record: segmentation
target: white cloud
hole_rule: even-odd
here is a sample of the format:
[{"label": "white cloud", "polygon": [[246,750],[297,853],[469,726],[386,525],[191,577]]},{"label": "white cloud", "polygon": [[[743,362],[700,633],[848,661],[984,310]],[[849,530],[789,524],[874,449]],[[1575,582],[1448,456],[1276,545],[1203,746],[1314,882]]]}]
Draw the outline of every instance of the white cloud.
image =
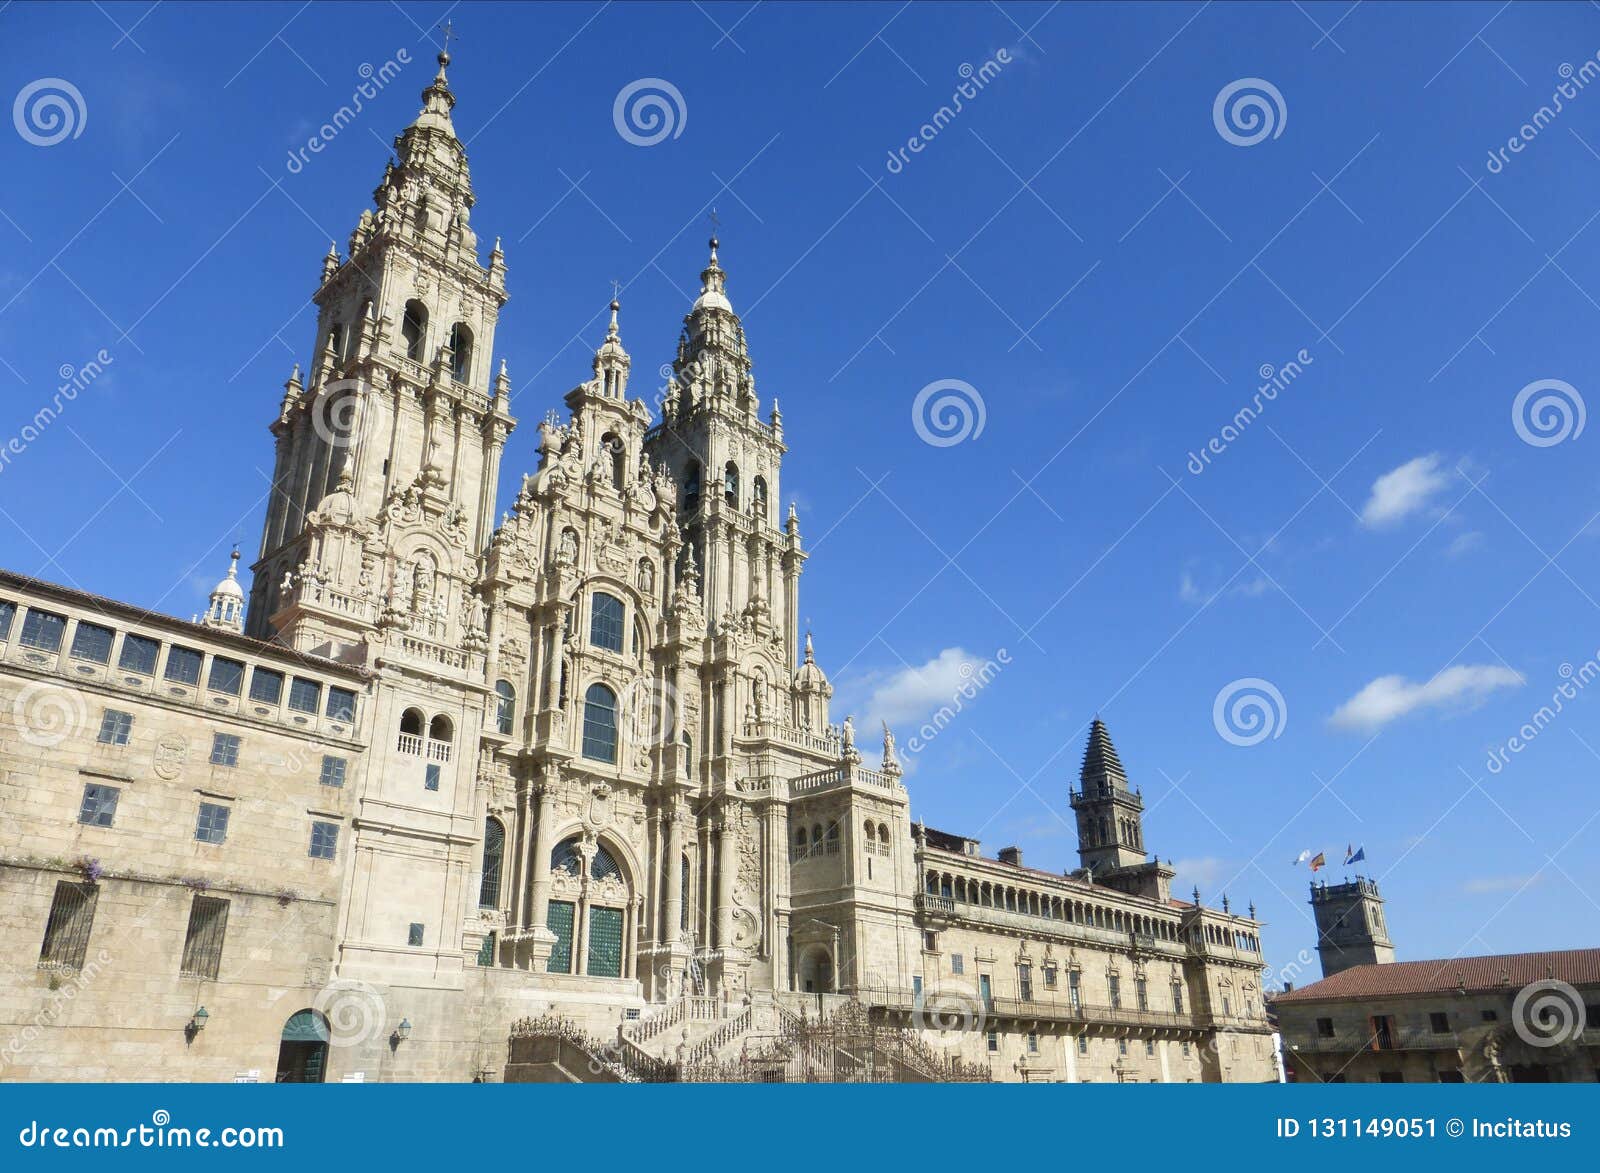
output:
[{"label": "white cloud", "polygon": [[1433,497],[1449,483],[1449,475],[1440,468],[1441,456],[1433,453],[1415,458],[1380,476],[1374,481],[1370,495],[1362,510],[1361,519],[1363,524],[1374,528],[1396,524],[1427,506]]},{"label": "white cloud", "polygon": [[1236,870],[1225,860],[1215,857],[1200,857],[1178,860],[1172,865],[1177,875],[1174,886],[1186,888],[1197,886],[1203,889],[1209,889],[1225,879],[1231,878]]},{"label": "white cloud", "polygon": [[1484,534],[1479,531],[1467,531],[1454,538],[1447,548],[1446,555],[1452,558],[1459,557],[1482,546],[1484,542]]},{"label": "white cloud", "polygon": [[954,704],[964,688],[971,691],[986,660],[959,647],[948,647],[920,666],[907,666],[892,672],[870,673],[842,683],[831,711],[836,721],[854,713],[859,744],[876,744],[875,733],[885,721],[893,728],[907,733],[942,707]]},{"label": "white cloud", "polygon": [[1535,886],[1541,879],[1540,872],[1528,875],[1511,875],[1482,877],[1468,881],[1462,887],[1463,892],[1469,894],[1485,894],[1503,892],[1519,892],[1525,888]]},{"label": "white cloud", "polygon": [[1509,668],[1496,665],[1457,665],[1446,669],[1426,682],[1414,683],[1399,675],[1384,676],[1371,681],[1332,714],[1329,722],[1338,727],[1362,730],[1375,730],[1418,709],[1451,705],[1468,706],[1480,702],[1496,689],[1521,686],[1526,682],[1521,674]]}]

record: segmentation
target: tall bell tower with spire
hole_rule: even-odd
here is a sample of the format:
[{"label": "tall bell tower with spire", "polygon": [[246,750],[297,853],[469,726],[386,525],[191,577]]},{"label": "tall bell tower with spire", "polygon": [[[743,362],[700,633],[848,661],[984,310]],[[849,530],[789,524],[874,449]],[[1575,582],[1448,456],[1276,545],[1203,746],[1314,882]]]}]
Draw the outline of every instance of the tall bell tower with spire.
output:
[{"label": "tall bell tower with spire", "polygon": [[1129,893],[1166,901],[1170,894],[1170,882],[1176,872],[1145,853],[1142,824],[1143,804],[1141,792],[1130,786],[1129,779],[1104,722],[1097,716],[1092,722],[1080,770],[1079,788],[1070,792],[1070,803],[1077,816],[1080,861],[1094,881]]},{"label": "tall bell tower with spire", "polygon": [[[505,259],[497,240],[484,266],[470,221],[474,198],[465,150],[451,121],[456,99],[447,81],[448,52],[443,52],[417,118],[394,140],[395,155],[349,238],[345,256],[332,244],[321,266],[315,351],[305,375],[297,364],[271,428],[276,440],[275,469],[249,606],[249,633],[332,655],[346,655],[375,631],[392,625],[446,644],[466,641],[470,631],[472,563],[486,547],[494,525],[496,483],[505,440],[514,426],[506,368],[492,375],[491,358],[497,319],[507,299]],[[406,529],[426,530],[431,536],[408,542]]]}]

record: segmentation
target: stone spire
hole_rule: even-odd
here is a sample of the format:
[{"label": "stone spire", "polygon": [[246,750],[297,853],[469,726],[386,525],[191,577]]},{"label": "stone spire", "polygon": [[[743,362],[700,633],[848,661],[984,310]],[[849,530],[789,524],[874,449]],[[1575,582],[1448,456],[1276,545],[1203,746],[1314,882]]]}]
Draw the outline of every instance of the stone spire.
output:
[{"label": "stone spire", "polygon": [[431,84],[422,93],[423,107],[411,127],[425,127],[442,131],[454,138],[456,134],[450,116],[457,99],[449,88],[446,71],[451,59],[448,51],[441,51],[437,56],[438,70]]},{"label": "stone spire", "polygon": [[244,627],[244,593],[237,577],[237,567],[241,555],[236,547],[230,555],[230,564],[226,577],[217,584],[211,593],[208,611],[200,621],[206,626],[242,634]]},{"label": "stone spire", "polygon": [[1102,789],[1127,791],[1128,778],[1104,722],[1097,717],[1093,720],[1080,771],[1080,782],[1085,795],[1098,794]]},{"label": "stone spire", "polygon": [[621,303],[614,297],[610,304],[610,321],[606,335],[593,360],[593,368],[601,394],[613,399],[625,399],[628,375],[631,367],[631,358],[621,343],[618,316]]},{"label": "stone spire", "polygon": [[757,407],[750,360],[743,327],[726,294],[727,276],[718,259],[719,239],[711,237],[709,261],[701,273],[701,291],[685,319],[674,364],[675,382],[683,391],[686,408],[705,406],[717,414],[753,417]]}]

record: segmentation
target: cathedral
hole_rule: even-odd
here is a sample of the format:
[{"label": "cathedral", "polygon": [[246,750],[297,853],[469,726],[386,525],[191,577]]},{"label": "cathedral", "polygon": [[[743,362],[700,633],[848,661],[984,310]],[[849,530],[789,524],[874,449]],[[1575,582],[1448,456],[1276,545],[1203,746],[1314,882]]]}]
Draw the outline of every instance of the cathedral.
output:
[{"label": "cathedral", "polygon": [[1070,794],[1082,867],[1061,875],[914,818],[891,730],[860,743],[798,618],[806,551],[794,505],[781,509],[784,430],[776,396],[764,403],[714,238],[657,413],[634,395],[616,301],[588,372],[538,424],[538,462],[500,514],[501,458],[516,420],[507,365],[493,361],[509,271],[498,240],[481,261],[470,176],[444,55],[349,241],[322,259],[315,344],[270,418],[274,483],[246,593],[235,561],[193,623],[0,571],[0,896],[0,1079],[273,1081],[771,1079],[942,1079],[1162,1082],[1275,1079],[1257,918],[1172,897],[1173,869],[1145,850],[1142,798],[1098,719]]}]

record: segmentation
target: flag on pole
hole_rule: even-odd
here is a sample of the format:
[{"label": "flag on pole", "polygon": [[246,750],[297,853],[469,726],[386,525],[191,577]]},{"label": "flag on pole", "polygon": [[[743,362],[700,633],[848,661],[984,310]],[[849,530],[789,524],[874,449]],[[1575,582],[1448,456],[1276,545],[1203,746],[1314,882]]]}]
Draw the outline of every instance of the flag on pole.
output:
[{"label": "flag on pole", "polygon": [[1313,874],[1326,865],[1325,853],[1320,852],[1310,860],[1310,869]]},{"label": "flag on pole", "polygon": [[1307,861],[1310,857],[1311,853],[1307,850],[1302,850],[1292,862],[1292,866],[1297,866]]},{"label": "flag on pole", "polygon": [[1346,866],[1365,860],[1364,847],[1352,849],[1347,845],[1347,854],[1344,862]]}]

